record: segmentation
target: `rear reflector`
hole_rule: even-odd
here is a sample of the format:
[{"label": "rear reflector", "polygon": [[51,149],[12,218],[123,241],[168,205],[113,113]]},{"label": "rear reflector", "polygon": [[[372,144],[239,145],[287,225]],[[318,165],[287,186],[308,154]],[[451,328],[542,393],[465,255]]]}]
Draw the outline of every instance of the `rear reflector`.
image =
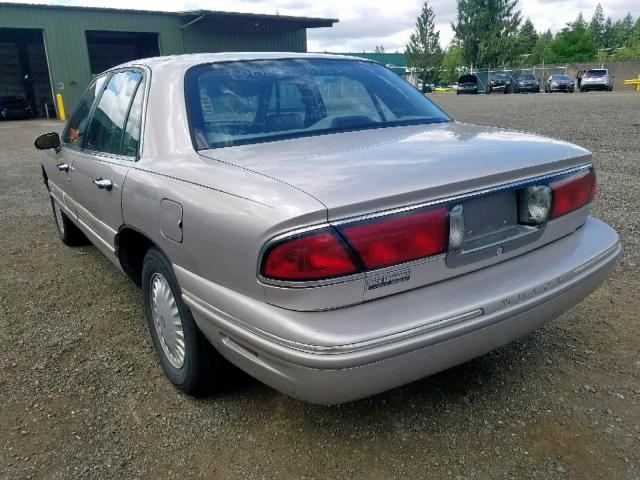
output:
[{"label": "rear reflector", "polygon": [[265,254],[261,272],[263,276],[275,279],[300,281],[305,280],[314,280],[355,273],[357,268],[343,242],[331,228],[288,240],[271,247]]},{"label": "rear reflector", "polygon": [[360,257],[367,269],[384,267],[445,252],[447,247],[448,229],[448,212],[446,208],[432,210],[392,217],[384,220],[376,220],[340,228],[341,232]]},{"label": "rear reflector", "polygon": [[581,208],[591,201],[594,197],[597,190],[595,172],[591,168],[590,170],[565,177],[549,184],[553,192],[553,203],[550,218],[556,218]]}]

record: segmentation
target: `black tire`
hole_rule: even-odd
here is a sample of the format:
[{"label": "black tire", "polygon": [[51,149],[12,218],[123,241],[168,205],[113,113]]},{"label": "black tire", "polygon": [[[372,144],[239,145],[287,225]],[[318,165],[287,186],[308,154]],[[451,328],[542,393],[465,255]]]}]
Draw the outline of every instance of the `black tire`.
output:
[{"label": "black tire", "polygon": [[[198,328],[189,309],[182,300],[181,291],[169,261],[157,248],[150,248],[144,257],[142,274],[142,288],[145,314],[156,353],[165,374],[172,383],[183,392],[191,394],[201,394],[209,392],[213,386],[218,373],[223,371],[224,361]],[[165,352],[158,336],[152,311],[151,288],[151,282],[157,273],[167,281],[176,304],[183,328],[185,348],[184,361],[180,368],[174,366]]]},{"label": "black tire", "polygon": [[75,246],[84,245],[88,243],[86,236],[60,208],[52,197],[50,197],[56,229],[61,240],[66,246]]}]

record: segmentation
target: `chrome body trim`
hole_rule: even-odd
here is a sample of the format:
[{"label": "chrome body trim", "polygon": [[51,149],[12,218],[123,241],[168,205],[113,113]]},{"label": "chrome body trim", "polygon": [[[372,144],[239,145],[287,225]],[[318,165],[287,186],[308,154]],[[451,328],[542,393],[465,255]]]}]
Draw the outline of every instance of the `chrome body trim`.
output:
[{"label": "chrome body trim", "polygon": [[[592,168],[592,162],[575,167],[562,170],[545,175],[469,192],[464,194],[443,198],[431,201],[380,212],[352,217],[336,221],[329,221],[293,230],[274,236],[263,245],[258,255],[257,270],[257,275],[259,282],[271,286],[295,288],[312,287],[318,287],[357,280],[365,278],[367,274],[374,273],[385,268],[368,270],[349,275],[320,280],[298,282],[277,280],[262,276],[260,271],[265,252],[274,245],[288,238],[309,233],[331,227],[339,227],[346,224],[375,219],[397,214],[409,212],[438,205],[454,203],[517,188],[544,181]],[[445,253],[429,257],[425,257],[392,266],[396,268],[427,260],[445,257]]]}]

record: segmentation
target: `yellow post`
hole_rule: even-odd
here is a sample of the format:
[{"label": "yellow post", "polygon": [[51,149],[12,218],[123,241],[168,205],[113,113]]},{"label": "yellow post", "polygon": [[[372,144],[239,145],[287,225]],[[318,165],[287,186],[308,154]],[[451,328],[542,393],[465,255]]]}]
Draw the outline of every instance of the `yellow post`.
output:
[{"label": "yellow post", "polygon": [[635,85],[636,87],[636,91],[639,92],[640,92],[640,76],[639,74],[637,79],[633,79],[625,80],[624,83],[626,85]]},{"label": "yellow post", "polygon": [[56,96],[57,103],[59,116],[62,121],[65,121],[66,118],[62,96],[59,92]]}]

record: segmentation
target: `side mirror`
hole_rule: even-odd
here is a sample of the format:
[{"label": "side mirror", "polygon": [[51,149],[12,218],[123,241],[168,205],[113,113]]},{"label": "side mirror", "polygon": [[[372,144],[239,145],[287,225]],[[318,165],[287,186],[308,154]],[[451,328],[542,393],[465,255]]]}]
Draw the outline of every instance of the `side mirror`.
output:
[{"label": "side mirror", "polygon": [[38,149],[44,150],[53,148],[57,150],[60,146],[60,138],[58,133],[53,132],[49,133],[43,134],[36,138],[34,142],[34,146]]}]

